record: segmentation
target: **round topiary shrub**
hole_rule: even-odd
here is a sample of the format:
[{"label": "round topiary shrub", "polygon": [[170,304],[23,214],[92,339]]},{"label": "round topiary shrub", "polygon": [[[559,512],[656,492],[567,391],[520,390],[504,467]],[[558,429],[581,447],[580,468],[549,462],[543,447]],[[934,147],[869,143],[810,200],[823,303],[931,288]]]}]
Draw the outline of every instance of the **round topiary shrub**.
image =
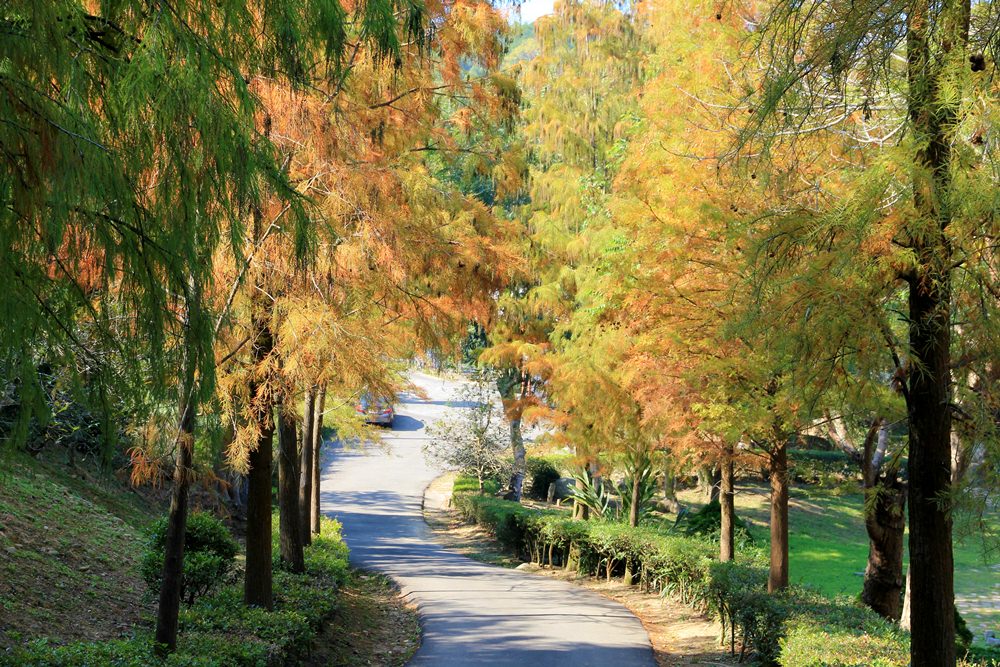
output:
[{"label": "round topiary shrub", "polygon": [[526,492],[529,497],[540,500],[545,500],[547,496],[549,485],[559,479],[560,475],[558,469],[548,460],[541,458],[528,457],[526,464],[526,469],[528,481]]},{"label": "round topiary shrub", "polygon": [[[222,521],[210,514],[196,511],[188,517],[186,526],[183,571],[181,587],[181,597],[189,605],[223,581],[232,569],[239,546]],[[141,563],[141,575],[152,592],[158,591],[161,584],[167,528],[167,517],[153,523],[149,530],[149,538]]]}]

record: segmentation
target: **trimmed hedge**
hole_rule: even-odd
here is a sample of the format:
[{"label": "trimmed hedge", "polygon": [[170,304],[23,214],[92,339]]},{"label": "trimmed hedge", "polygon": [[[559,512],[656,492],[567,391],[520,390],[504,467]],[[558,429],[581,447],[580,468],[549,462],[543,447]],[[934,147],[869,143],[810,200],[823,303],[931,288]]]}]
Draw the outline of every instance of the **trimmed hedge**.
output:
[{"label": "trimmed hedge", "polygon": [[717,548],[707,541],[676,535],[669,535],[657,529],[642,527],[634,529],[625,524],[574,520],[558,510],[534,510],[511,501],[469,494],[459,494],[452,503],[469,520],[487,527],[502,544],[514,551],[517,556],[533,562],[572,569],[588,574],[607,578],[624,577],[639,584],[645,589],[673,595],[687,603],[704,605],[707,601],[708,588],[707,571]]},{"label": "trimmed hedge", "polygon": [[750,654],[763,663],[795,667],[827,665],[837,667],[905,667],[909,662],[909,635],[851,598],[830,599],[808,589],[793,587],[777,595],[767,594],[767,557],[761,549],[748,549],[736,562],[720,563],[717,559],[717,545],[696,537],[681,536],[650,527],[631,528],[625,524],[570,519],[564,511],[532,509],[500,498],[458,493],[452,503],[467,519],[489,529],[496,539],[519,557],[539,564],[575,570],[592,576],[619,577],[714,615],[723,624],[723,641],[743,658]]},{"label": "trimmed hedge", "polygon": [[[323,518],[322,531],[305,550],[306,574],[293,574],[276,568],[274,574],[275,610],[271,611],[244,607],[240,583],[232,583],[200,599],[192,606],[181,610],[177,651],[162,662],[153,654],[153,635],[150,628],[141,628],[133,638],[100,642],[80,642],[63,646],[54,645],[42,638],[0,656],[0,667],[146,667],[152,665],[166,665],[172,667],[273,667],[299,664],[307,655],[322,625],[336,608],[335,592],[348,573],[347,548],[342,539],[339,522]],[[278,523],[276,516],[273,524],[277,529]]]}]

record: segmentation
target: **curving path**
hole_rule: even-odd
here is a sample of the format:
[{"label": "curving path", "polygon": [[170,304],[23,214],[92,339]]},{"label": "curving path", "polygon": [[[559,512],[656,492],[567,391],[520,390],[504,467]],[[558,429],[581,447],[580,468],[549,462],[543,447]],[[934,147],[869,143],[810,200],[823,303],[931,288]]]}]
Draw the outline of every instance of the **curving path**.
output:
[{"label": "curving path", "polygon": [[426,400],[409,395],[401,397],[393,432],[384,434],[387,446],[367,445],[355,449],[335,445],[325,461],[321,497],[324,512],[341,520],[353,565],[383,571],[394,579],[419,610],[423,631],[422,645],[409,664],[414,666],[457,667],[469,665],[584,667],[588,666],[651,667],[655,665],[647,634],[639,621],[625,607],[571,584],[480,563],[448,551],[436,543],[422,518],[421,505],[424,489],[440,472],[426,464],[420,448],[425,439],[424,426],[461,407],[448,404],[456,384],[419,373],[411,379],[428,393]]}]

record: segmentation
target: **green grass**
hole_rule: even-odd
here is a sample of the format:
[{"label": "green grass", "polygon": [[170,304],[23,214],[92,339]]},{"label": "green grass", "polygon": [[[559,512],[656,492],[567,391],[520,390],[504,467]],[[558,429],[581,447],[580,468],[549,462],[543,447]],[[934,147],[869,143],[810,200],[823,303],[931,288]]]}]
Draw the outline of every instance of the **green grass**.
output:
[{"label": "green grass", "polygon": [[94,470],[82,467],[71,469],[7,452],[0,475],[0,604],[6,621],[0,625],[0,646],[9,645],[28,637],[45,635],[59,639],[107,638],[120,635],[149,608],[136,567],[143,544],[142,529],[153,516],[153,507],[116,480],[101,478]]},{"label": "green grass", "polygon": [[[863,497],[861,493],[843,494],[836,490],[802,486],[792,488],[790,500],[789,525],[790,576],[792,582],[808,585],[829,596],[843,594],[852,596],[860,594],[868,553],[868,541],[863,519]],[[960,611],[978,640],[985,630],[1000,628],[1000,565],[985,563],[982,539],[971,536],[955,542],[955,591]],[[752,522],[754,535],[765,546],[768,542],[769,511],[767,489],[764,485],[740,485],[737,490],[736,505],[738,514]],[[704,503],[693,490],[679,494],[685,505],[698,506]],[[988,526],[994,544],[1000,537],[1000,517],[994,516]]]},{"label": "green grass", "polygon": [[[453,489],[453,493],[478,493],[479,489],[477,478],[464,475],[458,475],[455,480]],[[500,488],[500,483],[495,480],[488,479],[484,481],[484,495],[492,495],[498,492]]]}]

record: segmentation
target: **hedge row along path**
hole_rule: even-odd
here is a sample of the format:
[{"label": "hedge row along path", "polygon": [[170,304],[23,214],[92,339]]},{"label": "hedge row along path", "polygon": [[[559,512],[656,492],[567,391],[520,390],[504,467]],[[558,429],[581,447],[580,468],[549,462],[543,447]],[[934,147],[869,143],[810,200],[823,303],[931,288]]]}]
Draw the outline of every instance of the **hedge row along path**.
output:
[{"label": "hedge row along path", "polygon": [[422,517],[421,504],[425,487],[441,472],[425,464],[420,446],[427,440],[423,427],[464,406],[448,404],[456,383],[417,373],[411,379],[426,392],[427,399],[405,394],[397,405],[395,428],[385,434],[385,446],[365,445],[359,448],[335,445],[324,467],[322,500],[324,512],[341,520],[353,565],[385,572],[399,584],[405,596],[417,606],[423,629],[422,645],[409,665],[440,667],[487,665],[502,667],[511,665],[651,667],[655,665],[648,635],[637,618],[621,605],[572,584],[480,563],[449,551],[435,542]]}]

